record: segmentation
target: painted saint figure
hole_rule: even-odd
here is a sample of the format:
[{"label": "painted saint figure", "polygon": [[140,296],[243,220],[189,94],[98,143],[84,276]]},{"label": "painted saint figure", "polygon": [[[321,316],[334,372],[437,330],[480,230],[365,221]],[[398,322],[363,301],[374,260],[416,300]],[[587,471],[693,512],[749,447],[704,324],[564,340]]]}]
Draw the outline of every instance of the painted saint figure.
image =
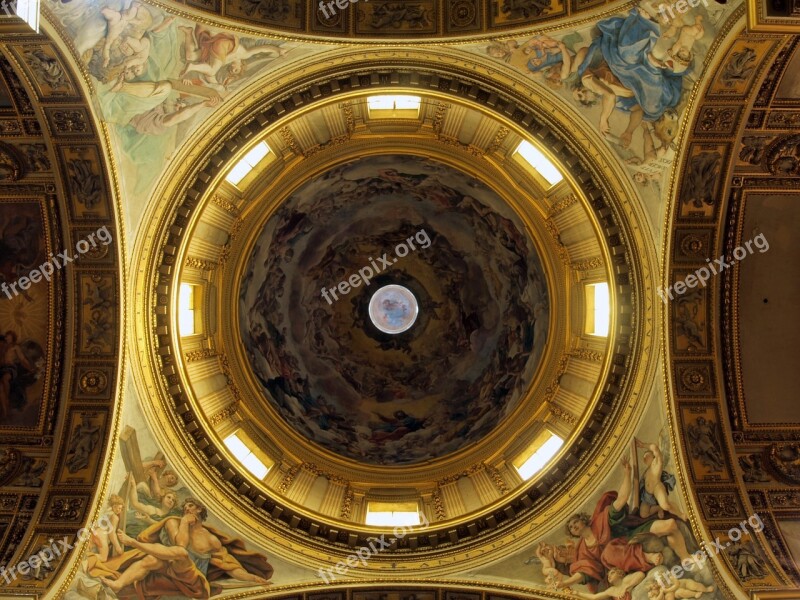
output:
[{"label": "painted saint figure", "polygon": [[597,593],[599,584],[606,578],[606,571],[615,567],[627,572],[636,571],[646,572],[664,561],[663,553],[647,551],[644,544],[638,541],[640,533],[666,539],[668,546],[682,559],[689,558],[685,540],[675,519],[643,520],[629,515],[628,499],[632,490],[630,457],[624,456],[621,462],[624,469],[624,477],[618,492],[606,492],[599,500],[592,516],[582,513],[574,515],[567,521],[567,532],[571,537],[578,538],[576,560],[570,564],[570,576],[556,585],[559,589],[578,583],[586,585],[592,593]]},{"label": "painted saint figure", "polygon": [[154,600],[166,596],[182,595],[194,598],[208,598],[222,591],[214,582],[226,578],[268,586],[274,570],[264,555],[246,550],[242,541],[228,536],[205,524],[208,514],[207,509],[198,501],[189,497],[183,502],[183,517],[169,517],[151,526],[134,539],[119,530],[118,534],[123,544],[134,549],[104,562],[89,557],[87,568],[90,575],[97,577],[121,599],[145,597]]}]

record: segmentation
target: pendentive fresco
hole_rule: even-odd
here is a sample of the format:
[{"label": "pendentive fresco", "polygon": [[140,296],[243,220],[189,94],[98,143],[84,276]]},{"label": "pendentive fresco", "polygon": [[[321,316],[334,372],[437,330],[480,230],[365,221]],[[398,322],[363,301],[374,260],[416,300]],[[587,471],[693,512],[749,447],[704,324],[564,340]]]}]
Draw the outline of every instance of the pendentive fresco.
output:
[{"label": "pendentive fresco", "polygon": [[118,449],[111,468],[110,493],[99,518],[93,524],[87,552],[80,563],[79,571],[69,591],[64,596],[65,600],[108,598],[130,599],[207,598],[268,586],[294,583],[309,579],[309,573],[245,539],[225,516],[209,510],[199,498],[196,489],[191,489],[177,475],[168,456],[157,446],[143,421],[140,407],[132,400],[126,407]]},{"label": "pendentive fresco", "polygon": [[[513,40],[496,41],[471,47],[471,51],[487,59],[507,65],[559,95],[603,137],[608,147],[624,164],[647,204],[645,208],[656,226],[660,221],[663,193],[669,189],[667,176],[674,160],[678,133],[685,116],[689,93],[702,74],[706,57],[717,34],[736,3],[703,2],[681,13],[674,4],[643,1],[628,10],[579,27]],[[739,73],[735,70],[725,76],[725,85],[733,85]]]},{"label": "pendentive fresco", "polygon": [[144,198],[183,141],[214,111],[243,86],[304,53],[296,44],[263,37],[251,37],[190,21],[144,3],[91,2],[87,0],[77,0],[69,3],[47,1],[46,5],[66,28],[85,68],[90,74],[98,93],[99,115],[112,127],[126,191],[139,198]]}]

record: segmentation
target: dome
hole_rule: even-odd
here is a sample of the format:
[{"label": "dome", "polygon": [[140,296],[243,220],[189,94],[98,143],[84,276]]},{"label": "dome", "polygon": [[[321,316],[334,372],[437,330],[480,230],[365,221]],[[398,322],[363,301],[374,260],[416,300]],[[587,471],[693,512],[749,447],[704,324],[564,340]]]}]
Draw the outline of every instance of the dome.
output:
[{"label": "dome", "polygon": [[[238,293],[240,335],[264,400],[297,432],[336,454],[366,463],[402,465],[440,458],[480,440],[511,412],[524,397],[543,354],[549,327],[549,304],[546,278],[534,242],[513,210],[484,183],[442,163],[418,156],[388,154],[362,158],[336,166],[300,186],[274,211],[255,240]],[[385,333],[371,318],[375,312],[373,299],[388,292],[384,304],[419,303],[409,322],[396,327],[402,334]]]}]

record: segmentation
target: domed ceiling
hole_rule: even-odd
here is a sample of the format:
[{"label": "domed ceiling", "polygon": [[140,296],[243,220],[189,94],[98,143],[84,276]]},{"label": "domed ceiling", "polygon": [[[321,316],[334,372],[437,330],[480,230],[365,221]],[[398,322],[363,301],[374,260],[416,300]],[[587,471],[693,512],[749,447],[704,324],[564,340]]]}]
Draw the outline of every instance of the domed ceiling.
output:
[{"label": "domed ceiling", "polygon": [[[548,290],[539,256],[521,221],[496,193],[479,181],[441,163],[413,156],[387,155],[363,158],[334,168],[302,185],[269,217],[252,250],[239,293],[239,322],[242,339],[265,399],[299,434],[342,456],[371,464],[409,464],[442,457],[482,438],[520,403],[539,363],[546,342],[549,320]],[[369,304],[375,293],[386,285],[400,285],[411,292],[408,302],[418,304],[418,316],[409,328],[398,334],[383,333],[370,318]],[[403,302],[390,297],[378,304],[385,318],[402,320]]]}]

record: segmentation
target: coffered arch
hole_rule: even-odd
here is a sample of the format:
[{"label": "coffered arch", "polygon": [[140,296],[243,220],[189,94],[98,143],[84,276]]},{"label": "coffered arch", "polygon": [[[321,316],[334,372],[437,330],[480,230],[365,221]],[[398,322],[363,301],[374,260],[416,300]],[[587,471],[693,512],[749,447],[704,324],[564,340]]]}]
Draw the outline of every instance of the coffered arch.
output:
[{"label": "coffered arch", "polygon": [[[124,363],[124,329],[125,245],[112,162],[108,159],[106,133],[87,99],[87,85],[45,23],[41,34],[5,20],[0,25],[0,81],[3,179],[0,183],[0,222],[4,294],[0,294],[0,328],[3,332],[3,413],[0,428],[0,451],[3,455],[0,556],[3,565],[14,566],[60,539],[74,545],[77,530],[97,515],[97,504],[105,489],[104,458],[111,452]],[[63,556],[36,571],[21,572],[1,585],[13,595],[42,593],[74,566]]]},{"label": "coffered arch", "polygon": [[[710,537],[737,551],[720,553],[736,584],[762,598],[786,598],[795,596],[798,583],[793,504],[795,482],[786,469],[798,436],[796,419],[767,391],[764,372],[770,368],[752,353],[767,328],[763,319],[777,318],[790,328],[794,318],[779,311],[791,291],[781,284],[753,286],[756,272],[796,260],[797,246],[787,238],[778,222],[792,212],[798,180],[793,166],[782,172],[777,164],[796,140],[791,119],[798,99],[792,89],[791,65],[797,63],[794,37],[743,32],[731,40],[704,89],[687,144],[681,179],[676,181],[674,202],[669,210],[671,235],[665,247],[666,286],[672,285],[664,314],[667,361],[666,372],[674,392],[674,409],[685,466]],[[680,295],[673,285],[706,268],[708,284],[688,286]],[[749,518],[758,531],[740,544],[735,541],[737,523]],[[750,58],[740,81],[735,82],[737,58]],[[701,161],[710,160],[708,176],[695,178]],[[742,554],[752,556],[753,569],[743,569]],[[786,355],[781,352],[774,359],[779,370]],[[775,202],[782,206],[783,216],[776,221]],[[760,318],[760,328],[748,322]],[[778,263],[764,264],[770,257]],[[776,301],[778,308],[765,306]]]}]

